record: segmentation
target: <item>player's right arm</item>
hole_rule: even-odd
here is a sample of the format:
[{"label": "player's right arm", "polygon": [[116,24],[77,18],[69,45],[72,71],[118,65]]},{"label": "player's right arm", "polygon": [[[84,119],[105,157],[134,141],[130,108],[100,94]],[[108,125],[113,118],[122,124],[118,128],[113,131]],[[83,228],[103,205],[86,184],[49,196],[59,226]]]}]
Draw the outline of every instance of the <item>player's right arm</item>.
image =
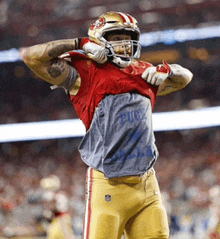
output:
[{"label": "player's right arm", "polygon": [[23,48],[20,52],[21,57],[27,66],[37,75],[42,79],[54,85],[62,86],[65,88],[70,88],[72,84],[77,80],[78,74],[76,70],[73,66],[69,65],[67,61],[59,57],[66,52],[75,50],[82,49],[86,52],[89,57],[99,63],[104,63],[107,59],[104,48],[96,44],[91,42],[86,38],[76,38],[74,39],[68,39],[53,41],[47,43],[35,45],[27,48]]},{"label": "player's right arm", "polygon": [[35,45],[30,47],[21,49],[20,54],[23,60],[28,67],[37,75],[42,79],[54,85],[60,85],[65,81],[74,77],[74,74],[76,74],[76,70],[72,67],[63,59],[59,58],[59,56],[66,52],[79,49],[80,47],[81,40],[77,38],[73,39],[62,40],[52,41],[47,43]]}]

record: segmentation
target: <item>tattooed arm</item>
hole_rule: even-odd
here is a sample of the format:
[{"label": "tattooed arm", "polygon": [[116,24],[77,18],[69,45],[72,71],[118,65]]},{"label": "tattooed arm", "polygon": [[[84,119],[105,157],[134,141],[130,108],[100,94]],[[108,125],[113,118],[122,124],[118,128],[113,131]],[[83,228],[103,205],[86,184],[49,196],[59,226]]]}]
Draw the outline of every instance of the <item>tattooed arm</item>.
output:
[{"label": "tattooed arm", "polygon": [[76,76],[77,73],[75,69],[68,64],[65,60],[58,58],[61,54],[70,51],[79,49],[80,47],[81,40],[77,38],[74,39],[60,40],[48,42],[49,43],[40,44],[25,48],[20,51],[20,55],[27,66],[33,71],[42,79],[52,84],[57,85],[62,85],[63,82],[66,82]]},{"label": "tattooed arm", "polygon": [[177,64],[172,64],[170,65],[173,72],[171,76],[170,76],[164,81],[159,85],[158,93],[157,94],[158,96],[162,96],[170,93],[181,89],[188,85],[192,79],[193,75],[189,70]]}]

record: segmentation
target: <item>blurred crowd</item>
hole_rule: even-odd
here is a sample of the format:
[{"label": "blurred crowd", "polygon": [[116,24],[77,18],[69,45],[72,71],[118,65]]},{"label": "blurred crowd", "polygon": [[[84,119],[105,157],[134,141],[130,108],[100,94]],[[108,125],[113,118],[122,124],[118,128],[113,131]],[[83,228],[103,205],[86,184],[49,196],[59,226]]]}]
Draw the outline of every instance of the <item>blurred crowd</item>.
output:
[{"label": "blurred crowd", "polygon": [[[67,195],[70,215],[71,215],[74,232],[79,239],[82,235],[85,193],[86,166],[82,161],[77,150],[81,139],[77,138],[60,139],[36,141],[1,143],[0,151],[0,236],[25,235],[37,235],[42,236],[46,235],[45,226],[42,217],[44,211],[42,196],[44,191],[40,185],[40,180],[53,174],[60,178],[61,184],[60,190]],[[155,167],[160,185],[164,201],[169,214],[171,238],[180,239],[185,238],[206,239],[205,235],[212,221],[212,195],[210,191],[220,185],[220,155],[219,151],[220,139],[220,132],[219,127],[165,132],[155,132],[156,139],[160,155]],[[40,80],[26,70],[22,63],[14,64],[1,64],[1,92],[0,96],[1,104],[0,124],[48,120],[66,119],[77,118],[76,114],[63,89],[51,90],[50,85]],[[181,91],[169,95],[165,97],[159,97],[155,108],[155,112],[168,111],[189,110],[219,105],[220,92],[217,86],[220,72],[216,66],[208,67],[199,67],[191,69],[194,74],[194,78],[191,84]]]},{"label": "blurred crowd", "polygon": [[[88,27],[95,18],[104,12],[113,10],[127,12],[137,18],[142,32],[156,31],[161,29],[198,27],[206,25],[219,25],[220,19],[219,1],[199,0],[174,0],[170,1],[140,0],[107,1],[101,0],[62,0],[39,1],[17,0],[2,0],[0,4],[0,50],[22,47],[57,39],[78,37],[86,35]],[[61,185],[59,190],[68,197],[68,211],[71,215],[73,228],[77,238],[81,238],[83,226],[83,220],[85,197],[86,166],[82,161],[78,152],[80,138],[0,143],[0,236],[29,235],[46,236],[45,222],[42,218],[45,212],[43,199],[44,191],[40,183],[43,178],[54,175],[60,179]],[[219,151],[220,139],[220,130],[218,126],[212,128],[163,132],[156,132],[155,134],[160,156],[155,167],[161,189],[163,200],[167,209],[170,223],[171,239],[208,239],[207,234],[210,226],[217,217],[213,212],[216,205],[216,198],[220,203],[220,155]],[[51,90],[49,84],[39,79],[21,62],[0,64],[0,124],[18,123],[77,118],[76,114],[63,89]],[[200,51],[200,61],[183,55],[180,64],[190,69],[194,75],[193,81],[184,89],[164,97],[158,97],[154,112],[190,110],[220,105],[220,91],[219,87],[220,65],[219,49],[214,48],[219,44],[214,38],[209,44],[197,44],[202,49],[208,45],[212,50],[213,55],[209,58],[203,55],[205,51]],[[187,43],[183,47],[183,52],[187,52],[193,43]]]},{"label": "blurred crowd", "polygon": [[[42,219],[44,214],[44,204],[42,200],[44,190],[40,183],[43,178],[53,175],[59,177],[61,183],[60,190],[68,197],[68,211],[71,216],[73,228],[77,238],[81,238],[83,227],[83,220],[85,197],[85,189],[86,171],[87,167],[81,160],[77,149],[81,140],[79,139],[67,139],[21,142],[1,143],[0,152],[0,235],[10,237],[14,235],[33,235],[46,236],[45,221]],[[156,132],[156,138],[160,155],[155,167],[161,190],[164,202],[168,212],[170,222],[171,236],[178,239],[187,238],[203,239],[209,238],[204,236],[211,222],[212,214],[211,208],[212,204],[212,194],[210,194],[210,189],[220,186],[220,155],[219,150],[220,134],[220,130],[213,128],[214,129],[192,130],[176,132]],[[220,196],[217,201],[220,202]]]},{"label": "blurred crowd", "polygon": [[41,183],[43,178],[55,175],[60,179],[60,186],[59,191],[64,193],[68,199],[68,212],[72,217],[75,234],[81,235],[83,227],[83,223],[85,188],[86,167],[82,162],[79,156],[77,148],[79,141],[78,139],[72,140],[64,139],[58,140],[40,141],[23,143],[7,143],[1,145],[0,164],[1,169],[0,176],[0,236],[9,236],[18,235],[23,236],[27,235],[44,236],[47,228],[45,217],[44,199],[45,193],[44,189]]},{"label": "blurred crowd", "polygon": [[40,1],[16,0],[1,0],[0,5],[0,50],[22,47],[53,40],[64,38],[82,37],[86,35],[89,25],[101,14],[108,11],[122,11],[130,14],[138,20],[141,32],[147,32],[156,31],[164,29],[189,28],[211,25],[219,25],[220,17],[219,1],[201,0],[168,0],[164,1],[158,0],[123,0],[119,1],[115,0],[61,0]]},{"label": "blurred crowd", "polygon": [[[14,63],[0,64],[0,76],[1,80],[0,85],[0,99],[1,103],[0,112],[0,124],[13,123],[53,120],[77,118],[76,112],[69,101],[65,91],[62,89],[51,90],[49,84],[39,79],[21,62]],[[220,105],[220,90],[217,86],[219,83],[220,68],[214,65],[203,66],[199,65],[191,68],[181,64],[193,72],[194,76],[193,80],[185,89],[166,96],[167,97],[158,97],[154,112],[186,110],[190,110]]]}]

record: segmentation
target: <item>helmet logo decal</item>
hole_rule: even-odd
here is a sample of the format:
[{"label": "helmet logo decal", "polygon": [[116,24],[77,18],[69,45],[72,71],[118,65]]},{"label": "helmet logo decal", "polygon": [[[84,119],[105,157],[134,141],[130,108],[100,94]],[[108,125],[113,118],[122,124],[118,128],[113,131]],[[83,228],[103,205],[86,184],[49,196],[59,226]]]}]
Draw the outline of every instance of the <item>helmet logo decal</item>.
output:
[{"label": "helmet logo decal", "polygon": [[102,28],[105,24],[106,22],[104,18],[100,18],[96,20],[90,27],[91,30]]}]

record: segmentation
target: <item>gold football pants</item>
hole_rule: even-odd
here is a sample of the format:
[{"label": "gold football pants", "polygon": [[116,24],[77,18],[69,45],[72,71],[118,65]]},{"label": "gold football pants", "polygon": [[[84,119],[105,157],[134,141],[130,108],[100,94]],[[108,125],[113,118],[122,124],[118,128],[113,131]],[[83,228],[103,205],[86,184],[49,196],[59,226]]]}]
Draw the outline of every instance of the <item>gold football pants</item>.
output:
[{"label": "gold football pants", "polygon": [[124,234],[126,239],[167,239],[169,236],[169,230],[167,216],[165,209],[162,204],[159,186],[153,169],[141,176],[129,176],[107,179],[104,174],[89,167],[87,175],[87,190],[86,209],[84,227],[84,239],[120,239],[124,232]]}]

